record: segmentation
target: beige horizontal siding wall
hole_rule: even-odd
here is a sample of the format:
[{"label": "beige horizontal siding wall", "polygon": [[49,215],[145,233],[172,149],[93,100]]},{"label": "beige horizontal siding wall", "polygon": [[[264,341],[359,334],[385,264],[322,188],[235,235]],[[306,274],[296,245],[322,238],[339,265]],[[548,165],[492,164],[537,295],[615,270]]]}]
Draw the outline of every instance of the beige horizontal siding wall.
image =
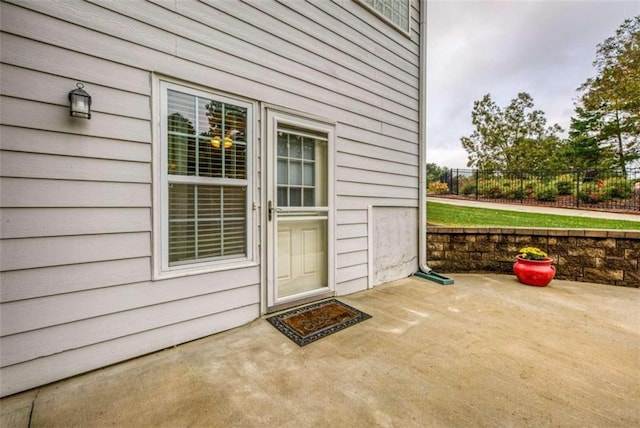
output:
[{"label": "beige horizontal siding wall", "polygon": [[[363,289],[367,286],[367,206],[372,205],[418,206],[418,1],[413,1],[411,37],[398,33],[359,4],[351,1],[284,2],[258,1],[38,1],[8,1],[1,3],[1,164],[1,334],[2,396],[239,325],[260,315],[260,267],[151,282],[152,233],[151,118],[152,73],[336,121],[337,125],[336,170],[337,218],[337,291],[342,294]],[[69,119],[67,93],[81,80],[93,97],[92,120]]]}]

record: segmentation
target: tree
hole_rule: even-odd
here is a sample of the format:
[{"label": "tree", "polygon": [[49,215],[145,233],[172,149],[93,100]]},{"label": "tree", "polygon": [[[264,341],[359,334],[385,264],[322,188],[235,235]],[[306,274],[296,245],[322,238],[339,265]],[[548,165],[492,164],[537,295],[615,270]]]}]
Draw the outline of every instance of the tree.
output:
[{"label": "tree", "polygon": [[442,167],[434,163],[426,163],[426,179],[427,183],[436,182],[443,180],[442,179],[447,177],[449,169],[446,166]]},{"label": "tree", "polygon": [[503,110],[492,101],[490,94],[485,95],[481,100],[475,101],[472,113],[472,123],[476,128],[470,136],[461,138],[461,143],[469,155],[468,166],[486,170],[498,169],[515,171],[524,170],[534,171],[539,170],[547,170],[561,167],[562,158],[556,155],[562,146],[562,142],[557,134],[563,131],[557,124],[549,127],[545,126],[547,122],[542,110],[533,110],[533,99],[527,92],[522,92]]},{"label": "tree", "polygon": [[[612,153],[616,160],[616,165],[622,174],[626,175],[627,166],[640,160],[640,15],[623,22],[614,35],[597,46],[596,58],[593,64],[597,73],[596,78],[590,78],[578,89],[582,94],[576,109],[578,116],[572,139],[574,144],[578,141],[586,142],[591,138],[607,153]],[[597,118],[595,123],[578,123],[586,117]]]},{"label": "tree", "polygon": [[585,170],[596,169],[609,169],[617,163],[616,155],[606,147],[601,147],[597,137],[602,117],[599,111],[590,111],[581,106],[576,106],[576,116],[571,118],[569,134],[569,143],[564,154],[571,168]]}]

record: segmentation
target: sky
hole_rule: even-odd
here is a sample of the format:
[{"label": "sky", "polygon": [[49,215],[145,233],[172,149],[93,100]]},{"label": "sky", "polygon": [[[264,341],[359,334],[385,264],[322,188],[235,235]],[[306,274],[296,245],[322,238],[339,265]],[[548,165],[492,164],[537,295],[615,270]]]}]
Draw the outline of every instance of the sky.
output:
[{"label": "sky", "polygon": [[427,5],[427,162],[451,168],[467,168],[468,157],[460,142],[461,137],[471,135],[474,129],[470,119],[473,103],[489,93],[493,101],[503,110],[519,92],[527,92],[533,97],[534,108],[544,111],[548,125],[557,123],[567,131],[578,94],[576,89],[597,72],[592,64],[595,59],[597,45],[613,35],[624,20],[640,14],[640,1],[602,0],[598,1],[578,0],[502,0],[428,0]]}]

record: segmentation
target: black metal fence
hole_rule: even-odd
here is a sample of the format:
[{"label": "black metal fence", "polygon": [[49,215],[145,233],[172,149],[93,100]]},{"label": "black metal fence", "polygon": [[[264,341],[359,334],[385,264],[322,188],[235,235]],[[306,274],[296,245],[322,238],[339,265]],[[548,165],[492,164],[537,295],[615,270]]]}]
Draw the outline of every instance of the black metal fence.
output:
[{"label": "black metal fence", "polygon": [[545,173],[520,171],[515,172],[501,171],[484,171],[473,169],[451,169],[435,183],[428,183],[428,194],[433,195],[455,195],[459,197],[487,201],[517,203],[572,208],[592,209],[610,211],[640,212],[640,168],[627,170],[626,175],[610,171],[596,170],[556,172]]}]

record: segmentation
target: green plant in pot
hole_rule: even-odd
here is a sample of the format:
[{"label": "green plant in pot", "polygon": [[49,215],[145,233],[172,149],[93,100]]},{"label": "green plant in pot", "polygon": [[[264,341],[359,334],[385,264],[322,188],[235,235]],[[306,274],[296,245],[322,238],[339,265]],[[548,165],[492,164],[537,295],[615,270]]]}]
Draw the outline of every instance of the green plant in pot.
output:
[{"label": "green plant in pot", "polygon": [[555,267],[552,265],[553,259],[548,257],[547,253],[536,247],[525,247],[520,250],[513,267],[514,272],[519,282],[527,285],[538,286],[545,286],[549,284],[555,275]]}]

